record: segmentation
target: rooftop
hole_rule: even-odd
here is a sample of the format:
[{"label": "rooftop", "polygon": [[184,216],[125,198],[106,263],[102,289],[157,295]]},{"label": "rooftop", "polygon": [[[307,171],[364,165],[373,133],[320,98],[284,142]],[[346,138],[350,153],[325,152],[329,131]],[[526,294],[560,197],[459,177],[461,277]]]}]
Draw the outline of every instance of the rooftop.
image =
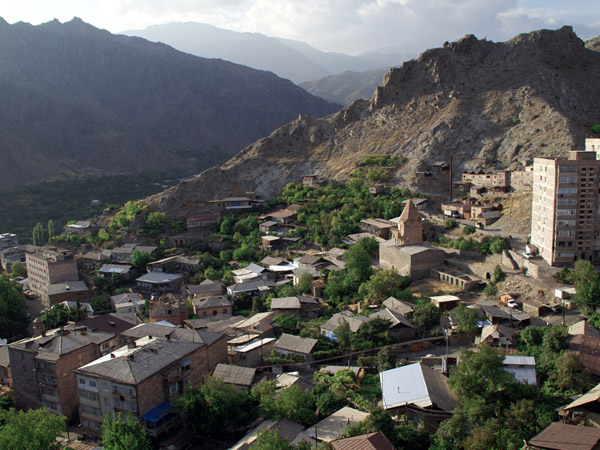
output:
[{"label": "rooftop", "polygon": [[306,430],[305,432],[308,436],[316,438],[321,441],[330,442],[340,437],[343,433],[345,428],[350,425],[354,425],[368,417],[369,414],[353,408],[346,406]]},{"label": "rooftop", "polygon": [[600,429],[592,427],[574,425],[559,423],[552,423],[534,437],[528,440],[526,444],[544,449],[561,450],[591,450],[596,449],[600,439]]},{"label": "rooftop", "polygon": [[291,351],[297,353],[306,354],[310,354],[313,350],[318,341],[318,339],[304,338],[297,336],[284,333],[277,341],[274,348]]},{"label": "rooftop", "polygon": [[168,283],[183,279],[183,275],[179,274],[174,274],[162,272],[150,272],[136,279],[137,282],[156,283]]},{"label": "rooftop", "polygon": [[136,385],[200,348],[202,344],[180,341],[168,341],[164,339],[146,337],[135,341],[136,346],[132,348],[125,346],[77,369],[78,372],[109,379],[119,382]]},{"label": "rooftop", "polygon": [[215,378],[222,378],[225,383],[226,383],[244,386],[251,386],[256,374],[256,369],[254,368],[219,363],[216,367],[213,376]]}]

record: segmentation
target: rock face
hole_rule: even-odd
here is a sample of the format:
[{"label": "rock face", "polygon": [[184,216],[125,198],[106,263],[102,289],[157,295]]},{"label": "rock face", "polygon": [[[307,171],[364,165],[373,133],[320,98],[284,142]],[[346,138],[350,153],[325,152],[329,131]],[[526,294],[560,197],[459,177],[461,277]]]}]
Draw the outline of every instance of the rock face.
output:
[{"label": "rock face", "polygon": [[0,188],[57,177],[64,172],[107,174],[170,170],[191,174],[224,161],[252,142],[302,114],[318,117],[337,111],[339,107],[309,94],[289,81],[268,73],[220,60],[210,60],[183,53],[163,44],[152,43],[140,38],[113,35],[76,19],[63,24],[56,21],[37,26],[21,23],[11,25],[0,19],[0,159]]},{"label": "rock face", "polygon": [[[407,160],[393,175],[396,182],[415,188],[415,171],[422,170],[437,161],[448,161],[452,155],[456,170],[483,165],[507,166],[522,158],[565,155],[571,148],[582,148],[590,126],[600,122],[600,84],[596,82],[600,69],[600,54],[586,47],[568,26],[555,31],[543,30],[517,36],[508,42],[496,43],[467,36],[455,43],[447,43],[441,48],[426,51],[418,58],[390,71],[369,101],[357,101],[333,115],[315,120],[302,116],[248,147],[223,165],[149,199],[153,207],[177,215],[183,215],[203,206],[205,201],[235,192],[252,191],[268,199],[291,181],[299,181],[304,173],[317,173],[324,179],[346,180],[355,169],[355,164],[369,154],[389,154]],[[433,186],[421,186],[420,190],[425,191]]]}]

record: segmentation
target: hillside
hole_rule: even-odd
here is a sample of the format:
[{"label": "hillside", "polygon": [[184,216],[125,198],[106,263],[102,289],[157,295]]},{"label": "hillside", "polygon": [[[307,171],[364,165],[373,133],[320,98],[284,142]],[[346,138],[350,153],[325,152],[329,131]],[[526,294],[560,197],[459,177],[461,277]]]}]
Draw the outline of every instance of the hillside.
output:
[{"label": "hillside", "polygon": [[76,19],[63,24],[56,21],[37,26],[21,23],[10,25],[0,18],[0,95],[2,99],[0,106],[0,188],[58,178],[64,173],[111,174],[151,171],[167,171],[191,174],[224,161],[245,146],[302,114],[319,117],[336,111],[339,107],[311,95],[295,85],[272,74],[219,60],[208,60],[183,53],[163,44],[152,43],[139,38],[113,35]]},{"label": "hillside", "polygon": [[300,86],[309,92],[317,96],[336,103],[344,105],[349,105],[354,101],[360,99],[368,99],[372,96],[375,89],[382,81],[389,69],[377,69],[372,71],[360,72],[347,71],[342,73],[321,78],[312,81],[301,83]]},{"label": "hillside", "polygon": [[407,59],[407,56],[394,53],[367,53],[355,56],[321,51],[303,42],[266,36],[259,33],[241,33],[215,27],[211,25],[193,22],[154,25],[141,30],[125,30],[123,34],[142,37],[155,42],[162,42],[180,50],[197,56],[209,58],[219,58],[258,69],[271,71],[279,76],[299,83],[347,71],[365,71],[396,65]]},{"label": "hillside", "polygon": [[315,172],[323,179],[346,180],[355,169],[355,164],[370,154],[388,154],[406,159],[406,163],[392,173],[393,181],[425,191],[435,189],[430,183],[419,186],[414,174],[437,161],[447,161],[453,155],[456,173],[463,168],[483,165],[507,166],[521,158],[565,155],[570,148],[581,147],[591,125],[600,122],[600,86],[597,82],[597,74],[600,69],[600,54],[587,48],[568,26],[555,31],[543,30],[517,36],[510,41],[496,43],[470,36],[440,48],[426,51],[416,59],[390,71],[369,101],[358,101],[331,116],[317,120],[303,117],[273,132],[269,137],[258,140],[219,168],[210,169],[197,177],[149,198],[153,207],[177,215],[183,215],[204,207],[207,200],[246,190],[267,198],[272,196],[290,181],[299,181],[303,174]]}]

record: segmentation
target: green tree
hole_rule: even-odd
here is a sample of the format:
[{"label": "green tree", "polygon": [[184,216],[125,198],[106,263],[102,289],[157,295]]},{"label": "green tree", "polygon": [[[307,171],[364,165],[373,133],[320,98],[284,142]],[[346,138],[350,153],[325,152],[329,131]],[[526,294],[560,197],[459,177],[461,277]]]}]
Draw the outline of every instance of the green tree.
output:
[{"label": "green tree", "polygon": [[449,418],[442,422],[436,431],[432,439],[431,450],[452,450],[462,448],[462,444],[468,435],[466,427],[467,425],[463,415],[459,413],[459,411],[455,410],[454,414]]},{"label": "green tree", "polygon": [[440,325],[441,315],[441,310],[436,306],[427,298],[417,300],[413,314],[413,324],[426,329],[430,329]]},{"label": "green tree", "polygon": [[394,352],[391,347],[387,346],[378,352],[377,357],[377,368],[379,372],[382,372],[393,368],[396,366],[397,358]]},{"label": "green tree", "polygon": [[145,251],[133,250],[131,254],[131,264],[135,267],[139,269],[145,270],[148,263],[152,262],[153,258],[149,253]]},{"label": "green tree", "polygon": [[343,319],[339,326],[335,329],[333,333],[339,346],[341,350],[346,351],[351,349],[353,340],[353,334],[350,328],[349,322]]},{"label": "green tree", "polygon": [[182,416],[184,427],[198,436],[211,435],[215,436],[223,435],[228,436],[248,425],[257,416],[257,406],[255,401],[249,393],[241,391],[230,385],[226,385],[222,380],[210,377],[205,380],[199,388],[188,387],[183,395],[175,399],[174,406]]},{"label": "green tree", "polygon": [[359,295],[363,297],[366,304],[378,305],[391,296],[404,299],[410,299],[413,295],[405,291],[410,285],[411,281],[410,277],[401,276],[396,270],[380,270],[371,275],[369,280],[361,284],[359,290]]},{"label": "green tree", "polygon": [[302,294],[310,292],[313,280],[313,276],[308,272],[303,272],[300,276],[296,287],[298,294]]},{"label": "green tree", "polygon": [[551,395],[567,400],[570,396],[579,395],[587,391],[592,386],[590,373],[583,365],[576,354],[571,352],[564,352],[556,358],[555,368],[550,373],[548,379],[543,386],[543,391]]},{"label": "green tree", "polygon": [[508,246],[506,242],[503,238],[497,237],[495,237],[491,242],[489,246],[489,251],[492,253],[502,253],[502,251],[508,248]]},{"label": "green tree", "polygon": [[45,409],[33,409],[26,412],[11,410],[0,410],[0,449],[5,450],[56,450],[62,447],[57,443],[57,438],[65,426],[65,418],[62,416],[57,416],[49,412]]},{"label": "green tree", "polygon": [[505,280],[506,279],[506,275],[505,273],[500,266],[501,265],[496,265],[494,271],[493,278],[495,283],[501,282]]},{"label": "green tree", "polygon": [[24,335],[27,331],[28,321],[26,315],[21,286],[4,275],[0,275],[0,338],[6,338],[11,340],[16,337]]},{"label": "green tree", "polygon": [[496,283],[490,283],[484,288],[483,292],[486,297],[493,297],[497,295],[498,293],[498,289]]},{"label": "green tree", "polygon": [[55,225],[53,220],[51,218],[48,222],[47,226],[48,230],[48,239],[49,241],[54,237],[56,236]]},{"label": "green tree", "polygon": [[591,127],[591,131],[595,133],[596,134],[600,135],[600,124],[596,124]]},{"label": "green tree", "polygon": [[277,428],[276,428],[265,431],[261,429],[258,433],[258,436],[251,446],[252,450],[293,450],[295,447],[290,444],[289,441],[282,436]]},{"label": "green tree", "polygon": [[41,246],[44,244],[45,240],[44,233],[44,229],[42,225],[38,222],[33,229],[32,236],[33,241],[33,245],[37,246]]},{"label": "green tree", "polygon": [[361,283],[369,279],[372,273],[371,264],[371,258],[367,248],[370,244],[362,242],[368,239],[363,239],[349,248],[344,256],[346,263],[346,276],[345,278],[348,284],[357,290]]},{"label": "green tree", "polygon": [[600,304],[600,277],[590,262],[585,260],[580,260],[575,262],[574,270],[572,273],[572,278],[574,281],[576,292],[574,299],[581,311],[586,315],[591,314]]},{"label": "green tree", "polygon": [[110,301],[107,297],[103,296],[95,296],[90,300],[90,304],[95,314],[103,314],[107,313],[112,312],[112,305]]},{"label": "green tree", "polygon": [[479,318],[477,310],[472,308],[467,308],[463,303],[459,303],[457,307],[453,311],[457,319],[458,323],[458,332],[464,332],[469,333],[477,331]]},{"label": "green tree", "polygon": [[447,229],[451,229],[457,226],[456,220],[451,218],[444,220],[444,228]]},{"label": "green tree", "polygon": [[309,426],[316,422],[315,407],[314,399],[309,391],[302,391],[296,384],[276,392],[276,388],[273,381],[263,381],[252,389],[252,396],[260,402],[261,406],[260,410],[263,417],[275,419],[285,418]]},{"label": "green tree", "polygon": [[463,234],[465,235],[469,235],[475,233],[476,229],[475,226],[471,225],[468,225],[463,228]]},{"label": "green tree", "polygon": [[14,262],[11,266],[11,277],[14,278],[19,277],[26,278],[27,276],[27,271],[25,267],[21,262],[17,261],[18,262]]},{"label": "green tree", "polygon": [[102,446],[107,450],[151,450],[153,447],[142,425],[137,419],[130,415],[123,415],[119,413],[114,416],[107,414],[104,419],[102,425]]}]

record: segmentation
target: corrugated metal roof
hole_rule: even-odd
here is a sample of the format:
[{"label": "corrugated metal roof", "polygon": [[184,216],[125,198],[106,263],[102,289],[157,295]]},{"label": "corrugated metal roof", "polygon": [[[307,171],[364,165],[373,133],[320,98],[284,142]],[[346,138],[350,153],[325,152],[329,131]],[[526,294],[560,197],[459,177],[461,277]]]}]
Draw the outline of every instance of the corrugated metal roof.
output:
[{"label": "corrugated metal roof", "polygon": [[306,430],[305,433],[312,438],[316,437],[318,441],[330,442],[340,437],[343,433],[345,428],[350,425],[354,425],[368,417],[369,414],[353,408],[346,406]]},{"label": "corrugated metal roof", "polygon": [[256,374],[256,369],[254,368],[219,363],[216,367],[213,376],[215,378],[222,378],[225,383],[233,384],[243,386],[251,386]]},{"label": "corrugated metal roof", "polygon": [[600,429],[592,427],[574,425],[559,423],[552,423],[537,435],[527,441],[527,444],[544,449],[561,450],[594,450],[600,441]]},{"label": "corrugated metal roof", "polygon": [[314,348],[318,341],[317,339],[305,338],[284,333],[277,341],[274,348],[278,349],[291,351],[297,353],[306,354],[310,354]]}]

